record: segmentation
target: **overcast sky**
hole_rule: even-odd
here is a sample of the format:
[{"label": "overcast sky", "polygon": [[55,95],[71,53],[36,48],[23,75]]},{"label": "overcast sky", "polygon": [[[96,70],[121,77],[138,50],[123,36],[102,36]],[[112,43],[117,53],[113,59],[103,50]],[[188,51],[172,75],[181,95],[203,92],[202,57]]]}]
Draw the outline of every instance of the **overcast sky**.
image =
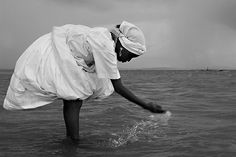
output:
[{"label": "overcast sky", "polygon": [[122,68],[140,68],[163,67],[168,67],[189,69],[198,68],[230,68],[236,69],[236,0],[0,0],[0,69],[8,68],[14,68],[16,60],[32,42],[42,35],[51,31],[53,26],[58,26],[66,24],[83,24],[91,27],[98,26],[108,26],[118,24],[125,20],[135,24],[143,30],[146,37],[147,47],[147,53],[128,63],[118,65]]}]

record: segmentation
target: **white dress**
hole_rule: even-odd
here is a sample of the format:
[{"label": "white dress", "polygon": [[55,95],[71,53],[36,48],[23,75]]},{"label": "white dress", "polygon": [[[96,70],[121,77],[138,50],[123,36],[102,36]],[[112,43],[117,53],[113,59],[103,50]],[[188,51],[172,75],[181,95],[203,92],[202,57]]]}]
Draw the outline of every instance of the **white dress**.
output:
[{"label": "white dress", "polygon": [[38,39],[30,46],[26,50],[17,61],[4,102],[3,107],[10,110],[35,108],[41,106],[51,103],[57,99],[73,100],[78,99],[83,100],[92,98],[97,99],[101,99],[106,97],[113,93],[114,90],[110,79],[119,79],[120,77],[119,71],[117,67],[117,58],[114,49],[114,43],[107,28],[91,28],[80,25],[65,25],[60,27],[54,27],[51,33],[46,34]]}]

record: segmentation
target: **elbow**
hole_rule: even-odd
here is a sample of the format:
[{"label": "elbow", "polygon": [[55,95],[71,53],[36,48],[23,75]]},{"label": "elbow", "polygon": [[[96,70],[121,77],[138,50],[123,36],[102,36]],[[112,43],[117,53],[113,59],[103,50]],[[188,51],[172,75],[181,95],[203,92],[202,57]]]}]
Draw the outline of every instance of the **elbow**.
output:
[{"label": "elbow", "polygon": [[115,92],[119,94],[121,91],[120,87],[114,86],[113,87]]},{"label": "elbow", "polygon": [[122,92],[124,89],[125,88],[122,83],[120,79],[118,80],[112,80],[113,87],[115,92],[119,93],[118,94],[122,93]]},{"label": "elbow", "polygon": [[121,94],[124,88],[125,87],[121,84],[119,85],[113,86],[115,92],[119,94]]}]

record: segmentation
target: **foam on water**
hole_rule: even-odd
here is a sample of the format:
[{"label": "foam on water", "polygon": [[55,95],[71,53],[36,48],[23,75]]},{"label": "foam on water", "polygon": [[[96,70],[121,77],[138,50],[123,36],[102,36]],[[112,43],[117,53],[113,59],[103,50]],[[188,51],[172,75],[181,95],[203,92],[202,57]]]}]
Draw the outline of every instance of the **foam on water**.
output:
[{"label": "foam on water", "polygon": [[125,129],[121,135],[116,135],[118,134],[113,133],[114,136],[119,136],[115,139],[110,139],[111,145],[113,147],[119,147],[125,145],[125,144],[134,142],[139,140],[139,136],[137,135],[142,135],[146,137],[146,139],[153,138],[157,138],[161,137],[165,134],[161,128],[161,126],[166,125],[168,125],[168,121],[171,117],[171,113],[172,112],[168,111],[164,114],[160,114],[150,115],[148,118],[148,120],[137,122],[132,126]]}]

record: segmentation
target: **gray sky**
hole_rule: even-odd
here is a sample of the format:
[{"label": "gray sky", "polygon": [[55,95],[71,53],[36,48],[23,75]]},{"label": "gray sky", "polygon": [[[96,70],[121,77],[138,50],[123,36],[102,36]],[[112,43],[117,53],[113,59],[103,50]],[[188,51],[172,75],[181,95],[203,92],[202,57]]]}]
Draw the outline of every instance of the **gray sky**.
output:
[{"label": "gray sky", "polygon": [[23,0],[0,0],[0,69],[9,68],[14,68],[17,59],[32,42],[42,35],[50,32],[53,26],[58,26],[70,23],[73,24],[82,24],[93,27],[96,26],[107,26],[121,23],[124,19],[139,26],[144,31],[147,42],[147,53],[128,63],[118,65],[122,68],[139,68],[162,67],[170,67],[190,69],[195,68],[231,68],[236,69],[236,0],[118,0]]}]

